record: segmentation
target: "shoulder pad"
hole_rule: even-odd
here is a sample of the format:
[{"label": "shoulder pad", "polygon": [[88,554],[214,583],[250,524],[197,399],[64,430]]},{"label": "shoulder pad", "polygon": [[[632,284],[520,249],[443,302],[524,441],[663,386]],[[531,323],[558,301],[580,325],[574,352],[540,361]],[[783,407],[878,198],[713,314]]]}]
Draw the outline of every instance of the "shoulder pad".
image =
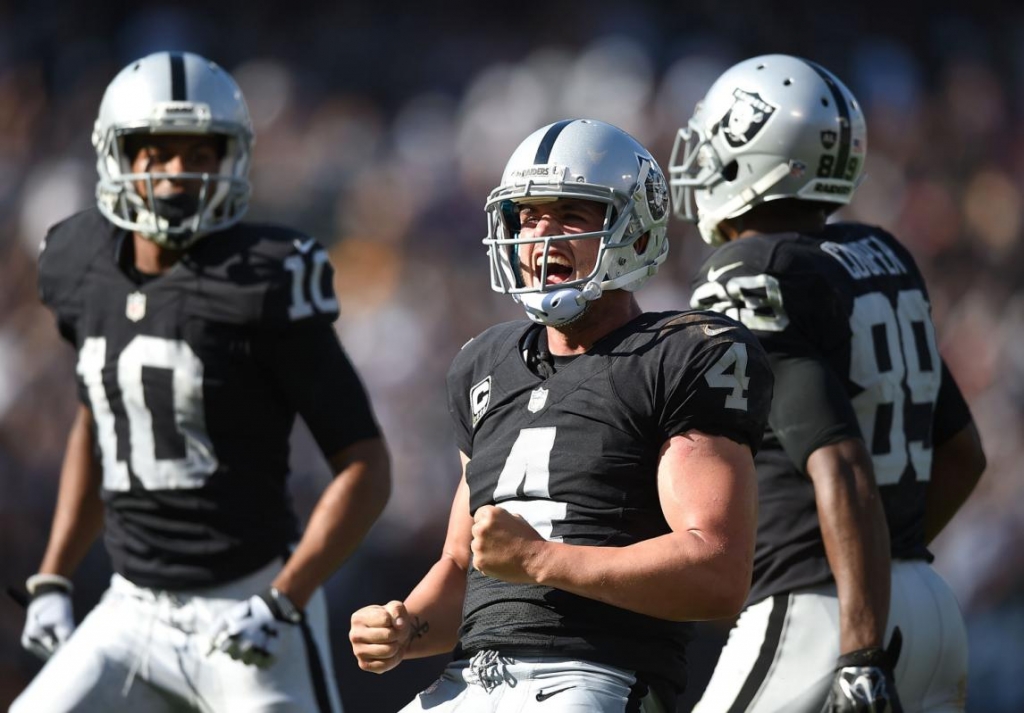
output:
[{"label": "shoulder pad", "polygon": [[88,265],[104,254],[113,260],[114,238],[117,229],[102,217],[97,209],[91,208],[75,214],[52,226],[40,246],[38,280],[40,300],[56,314],[63,334],[70,336],[65,330],[73,327],[81,310],[80,300],[82,292],[81,285],[89,273]]},{"label": "shoulder pad", "polygon": [[465,343],[453,361],[451,373],[473,368],[474,365],[484,369],[489,369],[495,362],[515,349],[515,342],[522,335],[529,324],[527,320],[520,320],[493,325],[476,337],[471,339]]}]

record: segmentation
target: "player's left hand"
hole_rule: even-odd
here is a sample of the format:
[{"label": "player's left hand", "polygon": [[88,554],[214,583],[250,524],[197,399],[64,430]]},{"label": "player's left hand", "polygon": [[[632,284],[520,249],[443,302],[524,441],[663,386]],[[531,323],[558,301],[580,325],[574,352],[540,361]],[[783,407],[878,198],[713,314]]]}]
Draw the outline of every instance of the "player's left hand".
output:
[{"label": "player's left hand", "polygon": [[902,634],[896,626],[887,649],[876,647],[858,650],[839,657],[833,682],[822,713],[902,713],[903,709],[895,687],[894,672],[902,644]]},{"label": "player's left hand", "polygon": [[284,618],[268,594],[260,594],[240,602],[222,612],[214,622],[211,631],[211,642],[208,654],[218,651],[244,663],[264,668],[273,663],[282,631],[297,624]]},{"label": "player's left hand", "polygon": [[499,507],[488,505],[478,509],[474,515],[471,546],[474,567],[487,576],[497,578],[510,583],[534,583],[535,579],[528,572],[529,564],[539,553],[546,540],[521,516],[514,515]]}]

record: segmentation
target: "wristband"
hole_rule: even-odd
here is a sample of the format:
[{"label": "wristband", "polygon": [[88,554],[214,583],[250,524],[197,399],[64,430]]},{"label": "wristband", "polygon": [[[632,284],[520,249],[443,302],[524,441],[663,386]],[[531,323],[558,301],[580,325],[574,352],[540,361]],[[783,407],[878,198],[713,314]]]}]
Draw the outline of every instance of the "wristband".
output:
[{"label": "wristband", "polygon": [[300,623],[304,617],[303,613],[285,594],[281,592],[275,587],[271,587],[261,596],[268,605],[275,617],[281,620],[294,624]]},{"label": "wristband", "polygon": [[60,591],[69,595],[73,592],[73,584],[68,578],[55,574],[38,573],[31,576],[26,580],[25,586],[29,594],[34,597],[34,596],[54,591]]},{"label": "wristband", "polygon": [[862,649],[856,650],[840,656],[837,661],[836,668],[853,667],[884,667],[888,666],[889,661],[885,651],[880,647],[868,647]]}]

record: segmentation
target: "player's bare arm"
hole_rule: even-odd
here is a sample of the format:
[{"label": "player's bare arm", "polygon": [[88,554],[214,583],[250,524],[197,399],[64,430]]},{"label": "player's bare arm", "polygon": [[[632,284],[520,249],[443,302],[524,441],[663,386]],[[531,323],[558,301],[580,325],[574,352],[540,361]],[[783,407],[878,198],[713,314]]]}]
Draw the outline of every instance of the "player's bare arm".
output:
[{"label": "player's bare arm", "polygon": [[315,590],[351,555],[380,514],[390,496],[390,471],[389,458],[383,439],[376,438],[359,441],[345,448],[330,458],[331,468],[337,475],[318,500],[303,536],[289,560],[274,581],[273,586],[285,595],[299,608],[304,607]]},{"label": "player's bare arm", "polygon": [[40,573],[55,574],[67,577],[71,576],[103,529],[103,506],[99,495],[102,472],[96,457],[92,412],[85,406],[80,405],[68,437],[61,473],[58,499],[47,548],[39,569]]},{"label": "player's bare arm", "polygon": [[948,440],[936,446],[932,462],[930,479],[926,493],[925,516],[925,540],[930,543],[944,528],[963,504],[974,489],[986,467],[986,460],[976,426],[971,422]]},{"label": "player's bare arm", "polygon": [[542,540],[524,521],[494,507],[477,516],[474,531],[474,565],[486,574],[511,581],[528,581],[551,586],[643,614],[674,621],[690,621],[728,617],[738,612],[747,595],[752,569],[757,507],[756,477],[750,448],[725,437],[691,431],[670,439],[663,448],[658,471],[659,493],[663,512],[672,532],[622,548],[576,546]]},{"label": "player's bare arm", "polygon": [[879,493],[874,478],[871,457],[861,439],[848,439],[816,449],[808,458],[807,470],[813,482],[818,514],[827,557],[837,585],[840,614],[840,643],[841,653],[882,645],[888,615],[890,595],[890,565],[889,532]]},{"label": "player's bare arm", "polygon": [[403,602],[395,600],[385,605],[371,605],[353,612],[349,637],[360,668],[375,673],[382,673],[390,670],[406,659],[424,657],[451,651],[457,642],[469,564],[472,521],[469,512],[469,491],[465,478],[465,469],[469,459],[462,454],[463,475],[456,492],[450,514],[448,531],[440,558]]}]

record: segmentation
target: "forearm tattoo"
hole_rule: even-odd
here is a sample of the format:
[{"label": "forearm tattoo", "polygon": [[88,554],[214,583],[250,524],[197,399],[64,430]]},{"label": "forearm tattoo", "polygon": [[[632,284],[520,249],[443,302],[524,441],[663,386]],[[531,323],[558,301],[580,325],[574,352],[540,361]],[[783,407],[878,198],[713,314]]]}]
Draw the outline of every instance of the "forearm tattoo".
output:
[{"label": "forearm tattoo", "polygon": [[420,620],[418,616],[413,616],[412,639],[421,638],[429,631],[429,622]]}]

